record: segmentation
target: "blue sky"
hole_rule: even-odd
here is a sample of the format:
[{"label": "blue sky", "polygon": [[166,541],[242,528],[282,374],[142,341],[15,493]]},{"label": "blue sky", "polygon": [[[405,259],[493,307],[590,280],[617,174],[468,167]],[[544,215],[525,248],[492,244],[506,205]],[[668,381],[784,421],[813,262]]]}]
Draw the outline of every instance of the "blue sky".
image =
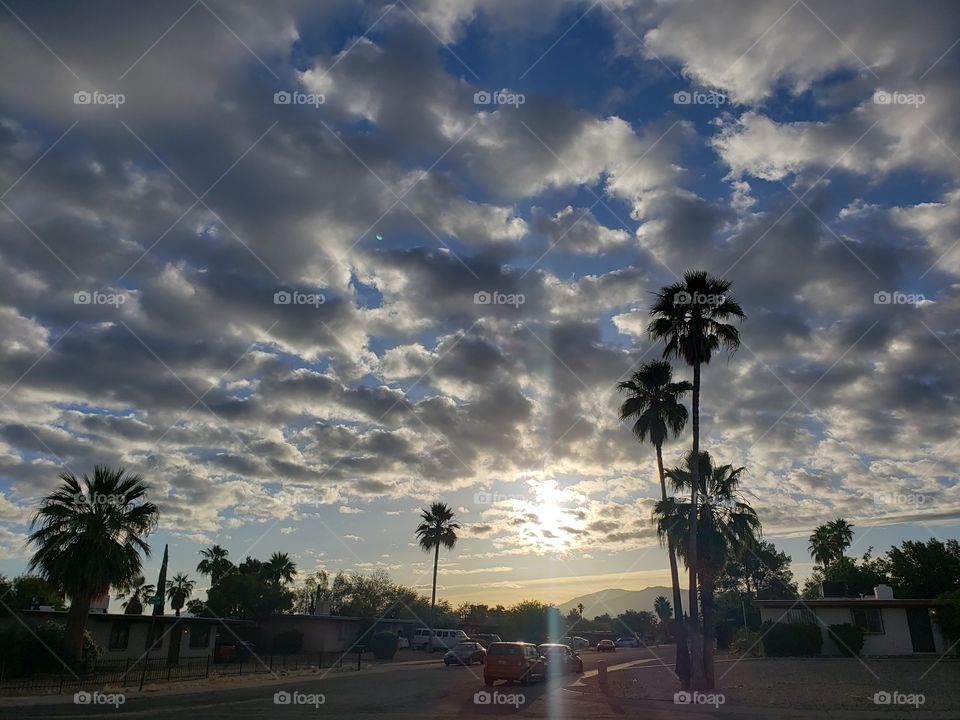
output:
[{"label": "blue sky", "polygon": [[[0,78],[0,326],[4,335],[0,413],[0,573],[21,572],[31,509],[64,469],[81,474],[100,461],[143,473],[162,512],[149,575],[168,542],[175,570],[193,570],[199,548],[220,542],[237,558],[289,551],[303,571],[387,569],[401,583],[427,587],[430,560],[412,544],[418,509],[439,498],[456,508],[464,532],[441,572],[441,596],[503,603],[531,596],[558,601],[606,587],[636,588],[668,582],[667,563],[648,522],[658,490],[653,454],[616,421],[616,381],[661,351],[645,335],[650,294],[692,267],[728,278],[747,313],[739,352],[713,361],[704,373],[704,442],[718,460],[748,467],[745,487],[770,539],[794,557],[798,577],[810,571],[805,538],[815,525],[842,515],[857,526],[854,554],[911,539],[957,536],[960,248],[960,125],[956,122],[959,19],[948,4],[747,2],[705,14],[695,3],[439,0],[360,3],[146,3],[134,14],[121,4],[93,3],[83,10],[12,2],[0,15],[0,52],[17,71]],[[664,449],[667,464],[677,464],[689,442],[689,433]],[[514,104],[477,104],[476,93],[512,93]],[[277,91],[301,99],[276,105]]]}]

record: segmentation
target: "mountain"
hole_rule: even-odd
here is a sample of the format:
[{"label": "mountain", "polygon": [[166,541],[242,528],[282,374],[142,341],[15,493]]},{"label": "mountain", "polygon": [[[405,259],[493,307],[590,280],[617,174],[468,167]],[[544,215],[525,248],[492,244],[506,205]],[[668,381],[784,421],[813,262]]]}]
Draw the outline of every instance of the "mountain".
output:
[{"label": "mountain", "polygon": [[[662,595],[672,602],[672,591],[670,587],[657,586],[635,591],[619,589],[608,589],[577,597],[559,606],[560,611],[565,615],[580,604],[584,606],[583,615],[589,619],[607,613],[614,617],[628,610],[653,612],[656,598]],[[687,590],[683,589],[681,594],[684,601],[687,601]]]}]

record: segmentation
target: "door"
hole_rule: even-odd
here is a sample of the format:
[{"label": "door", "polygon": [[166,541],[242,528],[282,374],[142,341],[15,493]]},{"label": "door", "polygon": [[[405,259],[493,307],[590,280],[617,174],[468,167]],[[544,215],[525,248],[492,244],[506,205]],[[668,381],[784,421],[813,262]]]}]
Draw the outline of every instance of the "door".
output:
[{"label": "door", "polygon": [[914,608],[906,608],[907,618],[912,644],[913,651],[917,653],[930,653],[935,652],[935,645],[929,613],[927,608],[923,607],[918,607]]}]

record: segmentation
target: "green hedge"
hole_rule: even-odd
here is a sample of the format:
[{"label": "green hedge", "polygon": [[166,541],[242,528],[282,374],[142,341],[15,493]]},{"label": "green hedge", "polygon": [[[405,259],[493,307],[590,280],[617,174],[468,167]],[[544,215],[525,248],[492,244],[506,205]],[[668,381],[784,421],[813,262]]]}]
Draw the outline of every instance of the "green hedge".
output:
[{"label": "green hedge", "polygon": [[399,645],[399,637],[395,634],[390,632],[382,631],[373,634],[371,641],[371,648],[375,657],[380,660],[391,660],[397,652]]},{"label": "green hedge", "polygon": [[[64,625],[49,620],[34,628],[33,633],[22,626],[10,626],[0,631],[0,661],[4,668],[4,675],[10,677],[23,676],[38,673],[64,673],[68,671],[61,659],[66,657],[63,644]],[[83,672],[91,671],[103,651],[93,640],[89,632],[85,630],[81,661],[73,666],[73,670]]]},{"label": "green hedge", "polygon": [[823,639],[819,626],[805,623],[775,623],[767,622],[762,626],[761,630],[764,653],[767,657],[810,656],[817,656],[821,654]]},{"label": "green hedge", "polygon": [[849,657],[858,656],[864,644],[864,630],[858,626],[848,623],[834,624],[829,626],[829,635],[831,639],[835,643],[841,654]]}]

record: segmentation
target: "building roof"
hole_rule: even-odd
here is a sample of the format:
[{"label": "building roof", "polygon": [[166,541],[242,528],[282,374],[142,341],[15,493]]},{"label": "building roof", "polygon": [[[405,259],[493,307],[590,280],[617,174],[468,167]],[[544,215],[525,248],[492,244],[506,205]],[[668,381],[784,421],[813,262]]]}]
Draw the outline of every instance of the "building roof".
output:
[{"label": "building roof", "polygon": [[898,598],[880,599],[869,597],[865,598],[825,598],[806,600],[753,600],[752,604],[757,607],[770,608],[807,608],[811,609],[820,608],[867,607],[933,607],[945,605],[947,601],[936,599],[914,599]]}]

